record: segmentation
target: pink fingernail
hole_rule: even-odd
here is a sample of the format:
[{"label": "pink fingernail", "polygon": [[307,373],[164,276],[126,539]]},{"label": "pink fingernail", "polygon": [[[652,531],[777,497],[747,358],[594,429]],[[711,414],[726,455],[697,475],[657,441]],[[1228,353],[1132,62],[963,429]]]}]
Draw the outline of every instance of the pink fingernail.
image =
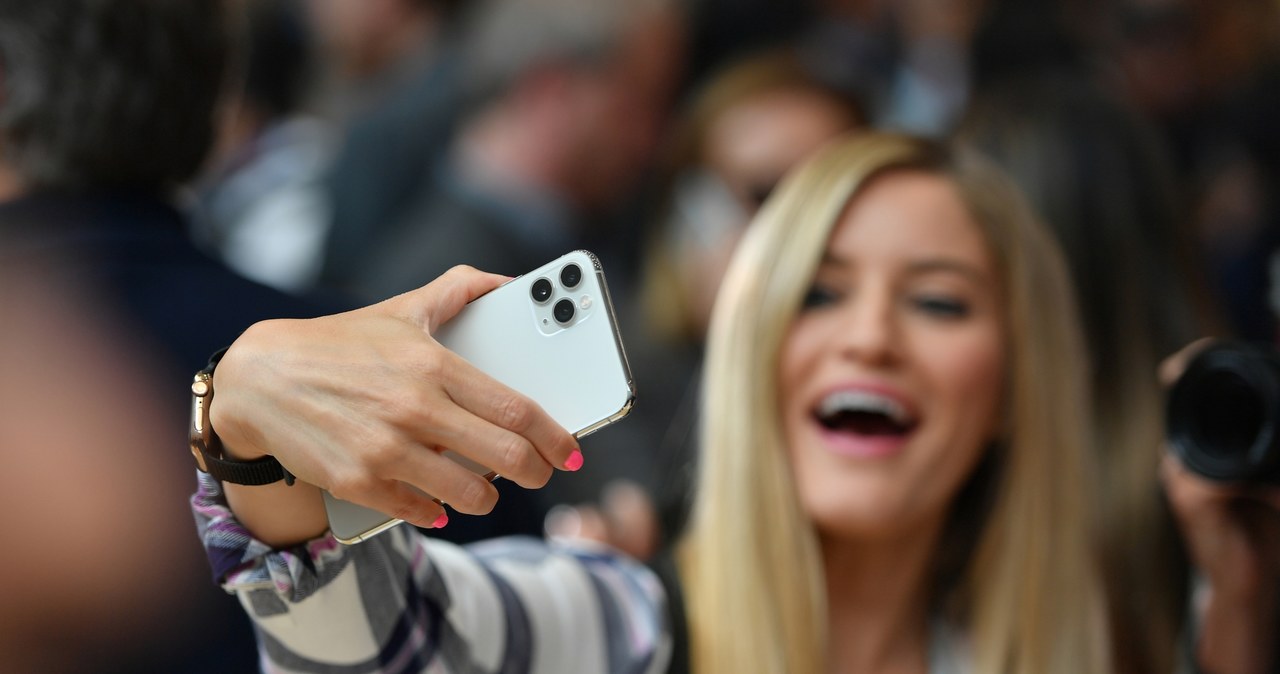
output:
[{"label": "pink fingernail", "polygon": [[584,462],[583,456],[579,450],[574,450],[564,463],[565,468],[570,471],[578,471],[582,466]]},{"label": "pink fingernail", "polygon": [[441,515],[432,523],[431,528],[443,528],[447,524],[449,519],[447,513],[441,513]]}]

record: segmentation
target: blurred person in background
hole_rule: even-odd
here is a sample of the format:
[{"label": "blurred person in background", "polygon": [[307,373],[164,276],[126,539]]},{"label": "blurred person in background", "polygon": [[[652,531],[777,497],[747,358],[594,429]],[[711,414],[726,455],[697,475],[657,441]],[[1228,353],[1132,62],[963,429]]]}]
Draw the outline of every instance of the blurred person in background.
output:
[{"label": "blurred person in background", "polygon": [[587,0],[493,0],[474,7],[461,49],[465,112],[454,139],[415,206],[365,246],[347,250],[348,263],[325,270],[332,280],[372,301],[414,288],[460,262],[514,275],[524,272],[601,233],[592,230],[637,185],[655,150],[675,86],[681,54],[681,24],[673,5],[665,0],[591,2]]},{"label": "blurred person in background", "polygon": [[[1277,530],[1276,513],[1258,505],[1248,489],[1223,488],[1191,474],[1161,452],[1164,392],[1149,374],[1152,364],[1194,335],[1221,331],[1274,342],[1274,309],[1268,306],[1268,271],[1275,246],[1276,203],[1265,186],[1276,177],[1278,93],[1274,78],[1280,7],[1271,2],[1190,2],[1157,0],[1094,6],[1092,31],[1025,11],[1005,13],[1004,29],[990,29],[978,43],[978,109],[970,118],[968,131],[1016,176],[1063,239],[1081,295],[1093,364],[1094,406],[1100,422],[1094,441],[1104,467],[1099,494],[1104,516],[1102,552],[1108,578],[1119,666],[1126,671],[1162,671],[1195,660],[1202,671],[1266,671],[1277,633],[1276,564],[1268,561],[1265,540]],[[1240,622],[1226,630],[1213,613],[1228,613]],[[1117,67],[1094,70],[1101,58]],[[1058,3],[1058,17],[1073,3]],[[1214,498],[1185,499],[1187,493]],[[1186,573],[1188,557],[1196,573]]]},{"label": "blurred person in background", "polygon": [[[1206,549],[1247,551],[1241,558],[1265,559],[1259,545],[1236,533],[1250,529],[1258,539],[1275,513],[1259,517],[1249,494],[1208,484],[1161,455],[1165,391],[1149,374],[1154,364],[1196,335],[1222,333],[1275,343],[1275,251],[1280,243],[1280,163],[1280,136],[1274,121],[1280,114],[1280,51],[1280,6],[1268,0],[1213,2],[1158,0],[1097,6],[1092,35],[1069,35],[1042,17],[1027,14],[979,51],[979,71],[994,76],[978,84],[978,102],[966,130],[1013,173],[1063,240],[1080,292],[1092,359],[1095,410],[1099,421],[1095,444],[1103,464],[1100,495],[1104,518],[1103,558],[1106,563],[1119,666],[1126,671],[1164,672],[1197,656],[1202,671],[1266,671],[1277,629],[1274,568],[1259,573],[1205,554]],[[1201,639],[1198,615],[1215,611],[1262,619],[1250,627],[1244,619],[1234,632],[1244,645],[1213,665],[1215,638]],[[1219,538],[1214,546],[1201,546],[1185,512],[1197,511],[1193,519],[1214,519]],[[1183,493],[1216,494],[1216,503],[1170,504]],[[1008,59],[1011,46],[1031,40],[1036,58]],[[1093,71],[1100,56],[1116,67]]]},{"label": "blurred person in background", "polygon": [[298,0],[256,0],[245,4],[246,34],[242,86],[229,97],[210,167],[199,182],[192,226],[194,237],[238,272],[254,280],[288,292],[303,292],[313,287],[318,279],[330,218],[329,201],[322,188],[322,175],[328,164],[332,141],[330,128],[319,119],[301,112],[313,68],[314,51],[308,25]]},{"label": "blurred person in background", "polygon": [[327,223],[328,236],[320,266],[344,268],[354,262],[370,241],[403,218],[418,198],[448,144],[461,105],[458,78],[457,33],[474,3],[454,0],[302,0],[316,41],[321,75],[313,103],[319,116],[337,126],[336,148],[323,183],[329,219]]},{"label": "blurred person in background", "polygon": [[[1097,489],[1101,526],[1100,552],[1107,586],[1117,670],[1127,672],[1270,672],[1280,569],[1268,558],[1266,534],[1280,529],[1277,512],[1260,515],[1250,491],[1223,487],[1191,473],[1164,453],[1166,391],[1154,374],[1163,359],[1197,336],[1218,331],[1189,231],[1191,195],[1177,189],[1175,164],[1160,132],[1112,91],[1078,59],[1030,67],[980,88],[959,135],[987,152],[1008,169],[1061,241],[1079,296],[1089,355],[1090,405],[1096,422],[1092,442],[1100,465]],[[1198,596],[1193,602],[1191,563],[1197,571]]]},{"label": "blurred person in background", "polygon": [[[191,374],[253,322],[272,316],[311,316],[344,308],[302,301],[243,279],[195,248],[188,238],[186,214],[174,205],[179,189],[195,176],[214,142],[219,98],[226,88],[235,4],[218,0],[53,0],[0,3],[0,225],[5,241],[0,268],[38,269],[86,292],[95,314],[117,323],[155,376],[142,379],[172,390],[189,390]],[[157,554],[135,549],[135,558],[157,559],[152,571],[157,585],[122,596],[120,588],[102,587],[101,595],[120,598],[113,609],[121,625],[133,616],[164,610],[164,629],[152,635],[146,661],[119,665],[125,671],[204,672],[251,671],[256,665],[251,628],[235,605],[190,566],[158,561],[167,555],[197,553],[196,541],[164,538],[157,527]],[[167,397],[159,418],[140,407],[136,418],[159,438],[181,439],[189,423],[190,405]],[[169,449],[151,459],[158,475],[144,474],[128,485],[180,506],[180,494],[169,494],[154,481],[180,481],[190,474],[190,465],[172,464]],[[91,367],[84,378],[105,404],[137,398],[115,391],[113,381],[97,378]],[[26,355],[37,363],[71,357],[57,341],[50,340]],[[118,494],[119,502],[105,495],[91,507],[108,512],[133,508],[134,494]],[[171,606],[161,587],[193,588],[181,607]],[[109,562],[106,552],[79,560],[90,567]],[[107,651],[95,671],[111,671],[115,665]],[[50,414],[60,400],[34,397],[26,403],[48,402]],[[135,523],[120,521],[116,525],[129,532]],[[127,418],[134,410],[114,411]]]},{"label": "blurred person in background", "polygon": [[433,69],[441,55],[440,47],[448,41],[448,33],[455,28],[450,22],[461,4],[455,0],[372,0],[354,4],[342,0],[299,0],[317,44],[322,71],[322,76],[314,103],[326,117],[342,120],[379,106],[389,96],[394,97],[403,88],[419,84],[422,74]]},{"label": "blurred person in background", "polygon": [[[0,528],[7,541],[0,565],[0,670],[16,673],[79,674],[125,674],[173,667],[176,661],[154,657],[170,645],[155,643],[158,635],[172,638],[170,622],[199,604],[201,575],[181,570],[195,560],[188,523],[166,511],[182,502],[186,491],[175,477],[186,472],[186,458],[172,449],[176,433],[156,433],[170,421],[170,406],[141,342],[96,300],[95,292],[45,264],[26,264],[7,257],[4,231],[0,225],[0,315],[5,319],[0,341],[0,446],[6,449],[6,463],[0,474]],[[214,625],[211,634],[228,636]]]},{"label": "blurred person in background", "polygon": [[[312,485],[341,487],[352,501],[393,507],[421,526],[449,523],[441,507],[405,488],[388,497],[387,481],[407,481],[466,512],[485,512],[497,495],[474,489],[476,476],[394,439],[412,437],[480,459],[496,449],[434,427],[466,422],[471,437],[523,436],[505,474],[530,485],[542,484],[575,446],[532,407],[490,423],[492,396],[462,395],[453,363],[429,337],[433,327],[504,278],[457,268],[425,287],[359,311],[310,321],[275,321],[257,325],[233,345],[217,372],[212,426],[237,461],[270,455],[299,476],[298,485],[236,486],[202,476],[194,504],[217,576],[239,594],[259,625],[264,658],[280,667],[332,671],[664,671],[726,672],[1003,672],[1047,674],[1109,671],[1101,582],[1095,572],[1086,486],[1091,477],[1082,347],[1065,266],[1048,231],[1039,226],[1013,187],[986,160],[897,136],[863,135],[830,145],[809,159],[772,194],[735,253],[711,324],[702,426],[703,458],[692,524],[674,556],[659,564],[663,580],[602,548],[551,547],[525,538],[457,549],[401,526],[357,546],[339,546],[326,536],[323,507]],[[369,393],[438,398],[431,424],[401,406],[370,403]]]},{"label": "blurred person in background", "polygon": [[1280,6],[1272,0],[1154,0],[1117,3],[1110,14],[1115,37],[1108,46],[1123,92],[1133,104],[1155,122],[1169,144],[1180,184],[1191,197],[1186,207],[1194,217],[1193,233],[1211,291],[1233,333],[1243,338],[1276,342],[1280,279],[1280,178],[1280,127],[1274,123],[1280,115]]},{"label": "blurred person in background", "polygon": [[989,2],[985,0],[906,0],[898,2],[879,0],[811,0],[807,2],[771,2],[767,0],[696,0],[690,3],[694,24],[694,74],[700,79],[734,59],[761,49],[799,43],[807,65],[824,80],[865,103],[868,119],[875,127],[935,135],[947,134],[964,109],[972,79],[970,56],[972,41]]},{"label": "blurred person in background", "polygon": [[669,205],[652,238],[645,281],[646,327],[673,341],[701,344],[710,320],[711,308],[723,271],[742,232],[785,173],[831,138],[867,123],[861,104],[815,76],[791,49],[778,49],[748,57],[728,65],[698,88],[674,129],[666,171],[671,174]]}]

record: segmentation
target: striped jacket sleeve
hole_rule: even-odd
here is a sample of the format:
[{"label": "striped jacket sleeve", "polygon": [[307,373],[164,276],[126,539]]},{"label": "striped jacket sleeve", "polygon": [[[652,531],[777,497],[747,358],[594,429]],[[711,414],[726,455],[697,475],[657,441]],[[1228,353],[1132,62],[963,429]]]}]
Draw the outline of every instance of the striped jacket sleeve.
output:
[{"label": "striped jacket sleeve", "polygon": [[288,550],[273,550],[253,539],[227,508],[219,483],[202,473],[191,505],[217,581],[237,596],[255,624],[264,673],[322,672],[328,674],[433,673],[489,673],[572,674],[663,672],[667,666],[671,641],[663,590],[657,578],[642,565],[604,549],[556,545],[529,538],[502,539],[461,547],[424,536],[405,525],[354,546],[344,546],[328,536]]}]

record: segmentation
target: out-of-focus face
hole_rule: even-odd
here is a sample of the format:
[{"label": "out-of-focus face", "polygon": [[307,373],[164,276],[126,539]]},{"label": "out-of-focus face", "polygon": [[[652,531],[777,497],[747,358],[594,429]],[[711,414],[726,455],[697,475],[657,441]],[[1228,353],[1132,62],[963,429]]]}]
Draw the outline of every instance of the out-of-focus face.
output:
[{"label": "out-of-focus face", "polygon": [[343,77],[362,79],[375,75],[400,56],[397,43],[391,36],[407,24],[417,20],[412,3],[400,0],[307,0],[305,6],[318,43]]},{"label": "out-of-focus face", "polygon": [[[688,297],[689,323],[701,334],[705,334],[719,285],[742,233],[765,199],[785,174],[829,140],[858,126],[859,122],[847,109],[821,93],[800,88],[776,90],[744,100],[728,109],[709,126],[701,153],[710,179],[698,184],[706,193],[686,198],[724,201],[719,208],[697,207],[698,221],[686,223],[701,230],[697,235],[686,234],[679,266]],[[709,222],[711,218],[727,220],[723,222]]]},{"label": "out-of-focus face", "polygon": [[332,57],[347,74],[361,74],[367,66],[365,52],[366,36],[372,29],[373,8],[376,3],[354,2],[339,0],[308,0],[305,6],[319,43]]},{"label": "out-of-focus face", "polygon": [[850,111],[827,96],[815,91],[795,88],[778,90],[745,100],[728,109],[710,125],[702,152],[707,166],[739,200],[748,215],[753,215],[784,174],[828,140],[859,125]]},{"label": "out-of-focus face", "polygon": [[571,118],[571,164],[575,169],[571,179],[577,198],[587,208],[607,208],[634,186],[652,161],[668,118],[683,62],[684,48],[683,26],[673,13],[659,12],[641,19],[619,45],[615,56],[606,66],[582,73],[573,94],[577,104]]},{"label": "out-of-focus face", "polygon": [[981,232],[948,179],[921,172],[897,172],[876,178],[852,201],[838,223],[802,309],[783,342],[779,364],[780,399],[783,428],[801,502],[824,538],[865,541],[901,537],[941,523],[953,498],[974,469],[999,425],[1005,365],[1000,280]]}]

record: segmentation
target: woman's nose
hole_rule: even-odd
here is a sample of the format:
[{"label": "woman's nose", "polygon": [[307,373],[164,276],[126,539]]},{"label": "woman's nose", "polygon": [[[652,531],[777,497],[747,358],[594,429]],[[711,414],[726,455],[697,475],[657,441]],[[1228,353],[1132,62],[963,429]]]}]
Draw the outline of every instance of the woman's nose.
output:
[{"label": "woman's nose", "polygon": [[892,298],[885,293],[865,292],[848,304],[847,315],[840,328],[839,341],[843,356],[870,364],[883,364],[897,359],[901,345],[893,310]]}]

